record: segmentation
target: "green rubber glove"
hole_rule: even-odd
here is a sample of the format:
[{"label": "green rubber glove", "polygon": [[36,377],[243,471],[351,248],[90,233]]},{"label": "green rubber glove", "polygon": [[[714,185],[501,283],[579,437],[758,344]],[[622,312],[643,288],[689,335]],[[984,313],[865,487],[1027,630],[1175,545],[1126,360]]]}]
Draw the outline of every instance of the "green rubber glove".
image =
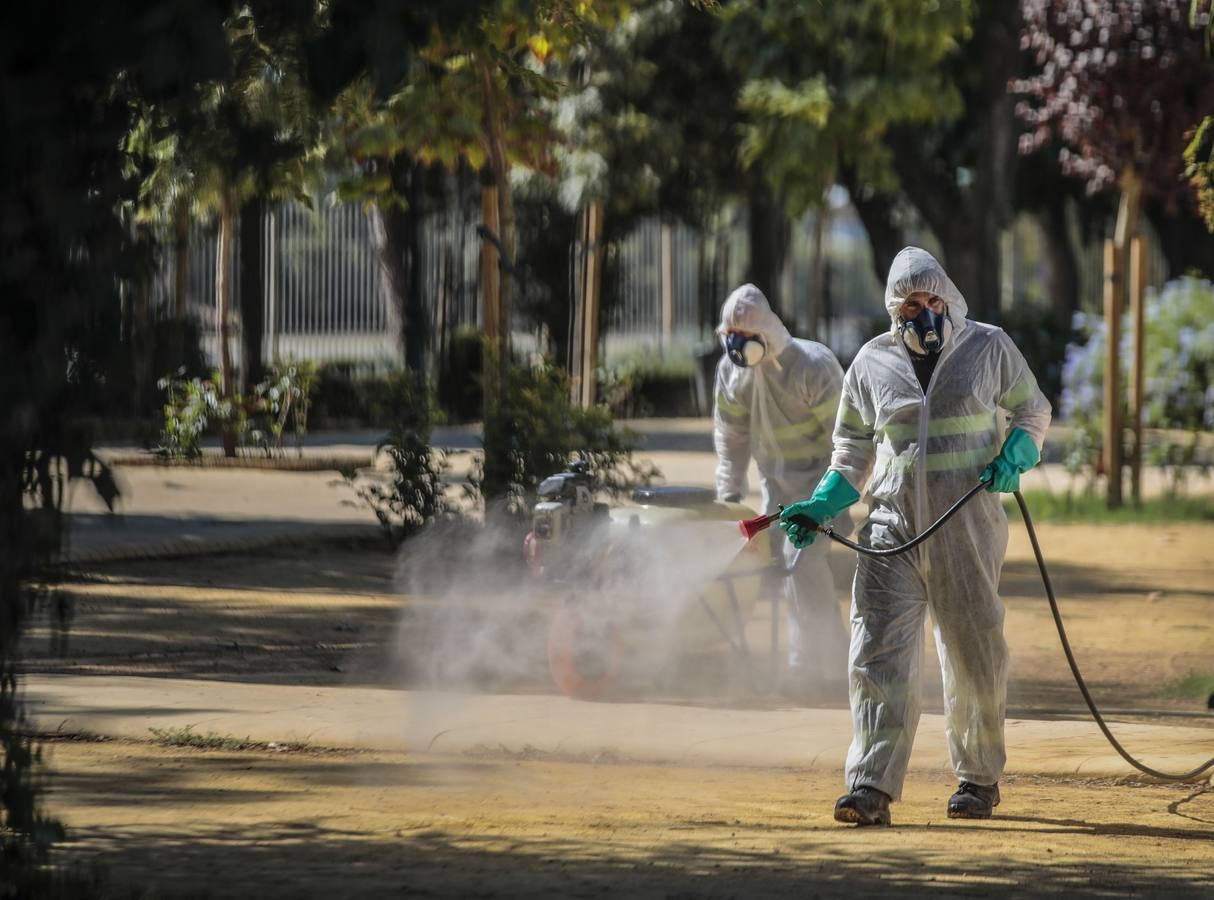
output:
[{"label": "green rubber glove", "polygon": [[824,475],[808,500],[793,503],[781,512],[779,527],[787,533],[791,543],[800,550],[813,544],[817,532],[802,522],[794,521],[799,517],[805,516],[820,524],[824,524],[845,510],[860,499],[860,495],[839,472],[831,470]]},{"label": "green rubber glove", "polygon": [[1032,438],[1020,428],[1013,428],[1005,440],[999,455],[983,470],[980,480],[990,480],[987,490],[991,492],[1011,493],[1019,490],[1019,475],[1033,468],[1040,460],[1039,452]]}]

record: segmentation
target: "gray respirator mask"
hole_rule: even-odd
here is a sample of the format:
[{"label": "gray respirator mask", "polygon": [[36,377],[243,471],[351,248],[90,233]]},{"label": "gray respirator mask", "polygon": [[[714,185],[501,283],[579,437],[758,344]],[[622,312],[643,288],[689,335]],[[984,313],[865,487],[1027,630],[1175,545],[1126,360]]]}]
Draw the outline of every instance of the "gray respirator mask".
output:
[{"label": "gray respirator mask", "polygon": [[766,346],[762,339],[757,336],[747,336],[734,332],[728,332],[723,338],[726,354],[733,363],[741,367],[755,366],[762,361],[766,354]]},{"label": "gray respirator mask", "polygon": [[899,333],[908,350],[916,356],[925,357],[940,353],[952,332],[952,324],[948,317],[947,306],[943,313],[936,313],[926,305],[914,319],[901,321],[898,327]]}]

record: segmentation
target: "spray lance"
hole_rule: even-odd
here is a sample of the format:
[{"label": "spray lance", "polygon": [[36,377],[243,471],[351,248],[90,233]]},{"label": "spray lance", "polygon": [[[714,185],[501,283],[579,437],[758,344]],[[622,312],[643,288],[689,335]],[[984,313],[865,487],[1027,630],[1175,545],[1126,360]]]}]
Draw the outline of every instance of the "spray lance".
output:
[{"label": "spray lance", "polygon": [[[1110,744],[1125,761],[1140,772],[1165,781],[1192,781],[1214,767],[1214,757],[1186,773],[1167,773],[1147,766],[1128,753],[1111,732],[1091,695],[1073,654],[1061,617],[1047,568],[1025,500],[1018,490],[1013,495],[1018,505],[1032,546],[1062,646],[1074,679],[1094,720]],[[827,524],[819,523],[804,515],[795,516],[793,521],[805,528],[816,531],[853,550],[871,556],[884,557],[893,556],[906,552],[929,538],[966,503],[990,483],[990,477],[980,481],[963,495],[923,532],[905,543],[896,547],[880,549],[863,546],[838,534]],[[784,508],[781,504],[775,513],[738,521],[739,531],[747,541],[780,520]]]}]

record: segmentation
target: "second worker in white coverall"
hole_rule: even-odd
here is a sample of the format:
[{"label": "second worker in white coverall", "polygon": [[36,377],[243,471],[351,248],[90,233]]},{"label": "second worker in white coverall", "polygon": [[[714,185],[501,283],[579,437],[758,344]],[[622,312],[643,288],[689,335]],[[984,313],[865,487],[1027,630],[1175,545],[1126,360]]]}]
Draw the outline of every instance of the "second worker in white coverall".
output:
[{"label": "second worker in white coverall", "polygon": [[[764,513],[773,513],[779,504],[807,495],[830,465],[831,436],[841,394],[843,370],[831,351],[822,344],[792,337],[759,288],[747,283],[733,291],[724,304],[718,331],[727,349],[716,370],[714,401],[714,443],[717,454],[716,487],[719,500],[742,500],[748,492],[747,473],[752,456],[759,472]],[[828,541],[800,551],[773,529],[784,564],[792,573],[785,581],[788,630],[788,672],[784,680],[784,692],[803,700],[845,700],[848,642],[827,561]]]}]

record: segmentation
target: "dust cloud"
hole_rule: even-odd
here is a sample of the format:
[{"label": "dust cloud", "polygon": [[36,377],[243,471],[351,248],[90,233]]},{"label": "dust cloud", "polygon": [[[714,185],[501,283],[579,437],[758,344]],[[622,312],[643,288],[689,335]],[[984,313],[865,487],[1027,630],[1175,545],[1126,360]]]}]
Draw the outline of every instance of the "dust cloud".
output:
[{"label": "dust cloud", "polygon": [[403,599],[394,653],[394,681],[409,689],[406,734],[411,749],[431,749],[436,736],[453,727],[478,727],[491,747],[495,737],[475,698],[498,694],[495,710],[505,709],[502,694],[526,698],[526,708],[533,711],[580,701],[685,701],[703,698],[718,699],[737,675],[736,638],[756,611],[769,574],[765,540],[746,543],[732,520],[699,520],[679,510],[680,517],[641,524],[640,516],[617,515],[580,523],[572,532],[546,544],[540,573],[527,566],[522,546],[527,525],[503,515],[490,515],[484,525],[461,518],[439,522],[405,542],[398,557],[396,587]]}]

